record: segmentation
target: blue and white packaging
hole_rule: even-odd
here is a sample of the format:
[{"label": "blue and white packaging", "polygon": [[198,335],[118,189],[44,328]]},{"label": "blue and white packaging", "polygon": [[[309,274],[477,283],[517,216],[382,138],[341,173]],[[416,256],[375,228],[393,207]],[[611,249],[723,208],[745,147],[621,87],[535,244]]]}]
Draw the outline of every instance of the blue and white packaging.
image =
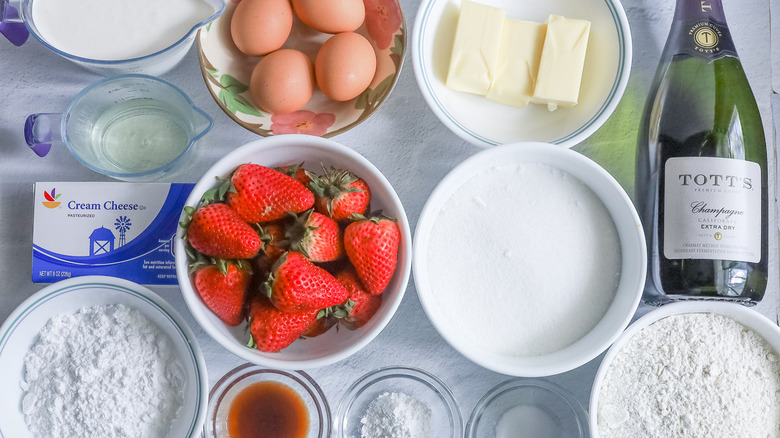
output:
[{"label": "blue and white packaging", "polygon": [[88,275],[108,275],[150,285],[168,285],[177,284],[173,252],[179,218],[186,200],[194,185],[173,183],[79,182],[38,182],[33,185],[35,193],[32,266],[32,281],[42,283],[56,282],[65,278]]}]

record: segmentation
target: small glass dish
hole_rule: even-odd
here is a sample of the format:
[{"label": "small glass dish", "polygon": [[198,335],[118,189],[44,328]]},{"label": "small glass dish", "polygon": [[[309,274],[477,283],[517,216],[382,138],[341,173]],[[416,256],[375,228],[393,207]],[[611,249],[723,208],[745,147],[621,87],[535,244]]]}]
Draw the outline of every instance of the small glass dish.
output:
[{"label": "small glass dish", "polygon": [[587,414],[581,404],[565,389],[553,383],[539,379],[514,378],[499,384],[486,393],[475,406],[466,427],[465,438],[506,438],[524,435],[540,438],[589,438],[589,434]]},{"label": "small glass dish", "polygon": [[230,438],[227,424],[229,410],[233,401],[242,390],[255,383],[272,381],[281,383],[289,387],[303,399],[309,414],[309,428],[307,438],[321,438],[330,437],[332,419],[329,405],[321,388],[309,375],[302,371],[289,371],[269,369],[246,363],[228,372],[216,383],[209,395],[209,403],[202,437],[209,438]]},{"label": "small glass dish", "polygon": [[403,394],[424,403],[430,410],[430,419],[429,428],[432,438],[445,437],[459,438],[463,436],[463,422],[460,408],[451,391],[441,380],[428,372],[420,369],[402,366],[380,368],[366,374],[355,381],[342,398],[337,412],[334,437],[339,438],[361,438],[361,420],[372,402],[382,395],[397,393]]}]

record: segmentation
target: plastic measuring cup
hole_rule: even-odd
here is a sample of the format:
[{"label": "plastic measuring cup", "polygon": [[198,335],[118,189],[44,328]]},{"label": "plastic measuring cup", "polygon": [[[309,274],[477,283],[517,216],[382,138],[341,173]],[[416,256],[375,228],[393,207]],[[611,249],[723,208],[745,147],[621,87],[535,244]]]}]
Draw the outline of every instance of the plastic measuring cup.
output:
[{"label": "plastic measuring cup", "polygon": [[[129,59],[113,60],[93,59],[77,56],[59,49],[53,45],[42,36],[34,22],[32,10],[34,0],[0,0],[0,33],[15,45],[20,46],[25,42],[30,34],[49,50],[87,69],[102,75],[112,75],[132,73],[155,75],[160,75],[168,71],[178,64],[186,54],[193,43],[197,30],[216,19],[224,12],[226,5],[225,0],[203,0],[214,9],[214,13],[200,22],[194,24],[186,34],[169,46],[163,49],[147,55]],[[73,23],[73,26],[90,26],[90,23]]]},{"label": "plastic measuring cup", "polygon": [[120,180],[147,181],[159,179],[181,168],[187,155],[191,155],[194,143],[211,129],[213,121],[204,111],[196,107],[184,92],[166,81],[151,76],[131,74],[105,78],[82,90],[74,99],[64,113],[39,113],[28,116],[24,130],[26,142],[36,154],[43,158],[54,143],[65,143],[73,155],[85,166],[97,172]]}]

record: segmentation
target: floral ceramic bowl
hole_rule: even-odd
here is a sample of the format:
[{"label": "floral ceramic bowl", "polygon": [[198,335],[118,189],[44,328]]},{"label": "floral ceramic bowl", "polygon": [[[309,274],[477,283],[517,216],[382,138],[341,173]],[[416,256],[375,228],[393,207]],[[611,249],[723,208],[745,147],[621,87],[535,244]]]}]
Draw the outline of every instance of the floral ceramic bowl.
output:
[{"label": "floral ceramic bowl", "polygon": [[[357,125],[374,113],[391,92],[400,74],[406,47],[406,24],[398,0],[364,0],[366,11],[365,21],[356,32],[366,37],[371,43],[377,58],[376,74],[368,88],[356,98],[343,102],[332,101],[317,89],[310,101],[300,110],[286,114],[270,114],[260,110],[249,97],[248,85],[252,70],[260,58],[245,55],[236,48],[230,34],[230,23],[235,6],[241,0],[232,0],[221,17],[199,31],[197,39],[201,71],[210,93],[225,113],[243,127],[262,136],[268,136],[293,133],[331,137],[346,131]],[[305,25],[296,17],[289,37],[283,47],[300,50],[314,59],[319,48],[331,35],[318,32]]]}]

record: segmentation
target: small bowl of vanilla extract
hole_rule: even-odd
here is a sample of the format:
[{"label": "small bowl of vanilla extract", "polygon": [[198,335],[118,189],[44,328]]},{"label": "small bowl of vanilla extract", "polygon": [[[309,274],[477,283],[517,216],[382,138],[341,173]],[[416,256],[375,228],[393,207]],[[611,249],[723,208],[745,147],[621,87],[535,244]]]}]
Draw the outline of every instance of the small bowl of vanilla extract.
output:
[{"label": "small bowl of vanilla extract", "polygon": [[211,390],[203,437],[208,438],[246,438],[258,436],[258,431],[262,431],[266,436],[279,436],[301,438],[321,438],[330,436],[332,420],[329,406],[320,386],[305,372],[270,369],[251,364],[244,364],[226,373]]}]

